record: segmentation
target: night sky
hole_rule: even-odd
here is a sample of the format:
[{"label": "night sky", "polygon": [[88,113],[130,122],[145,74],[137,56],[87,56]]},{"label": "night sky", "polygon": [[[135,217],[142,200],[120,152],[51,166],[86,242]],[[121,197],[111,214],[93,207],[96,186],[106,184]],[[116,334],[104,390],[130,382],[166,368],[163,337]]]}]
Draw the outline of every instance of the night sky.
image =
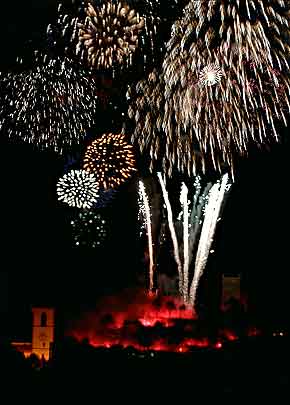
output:
[{"label": "night sky", "polygon": [[[8,311],[13,320],[12,335],[23,332],[31,304],[53,304],[71,311],[75,307],[87,307],[94,303],[98,295],[134,283],[136,270],[140,265],[140,247],[136,238],[136,201],[135,178],[122,187],[112,206],[105,214],[112,223],[110,240],[106,248],[99,252],[81,251],[72,248],[68,220],[69,210],[58,203],[55,194],[55,185],[58,178],[63,172],[64,160],[49,152],[40,152],[28,145],[19,145],[9,141],[1,134],[1,157],[0,161],[1,191],[1,226],[0,309],[2,314]],[[243,273],[253,302],[263,317],[273,319],[287,316],[287,309],[289,302],[288,283],[289,219],[288,170],[289,154],[288,129],[280,132],[283,139],[280,145],[273,146],[270,151],[252,151],[248,159],[242,159],[237,170],[236,180],[224,211],[223,220],[218,229],[212,268],[231,273]],[[1,54],[0,65],[3,70],[9,69],[29,38],[37,37],[39,32],[44,31],[49,20],[55,14],[57,1],[53,0],[6,2],[1,7],[0,42]]]}]

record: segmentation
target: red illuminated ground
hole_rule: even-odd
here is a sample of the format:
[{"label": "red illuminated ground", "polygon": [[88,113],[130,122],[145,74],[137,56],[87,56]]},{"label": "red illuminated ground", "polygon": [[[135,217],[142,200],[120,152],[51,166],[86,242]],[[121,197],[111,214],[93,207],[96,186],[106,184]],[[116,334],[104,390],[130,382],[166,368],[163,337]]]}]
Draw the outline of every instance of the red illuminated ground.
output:
[{"label": "red illuminated ground", "polygon": [[88,340],[90,344],[96,347],[104,347],[109,348],[116,345],[125,348],[129,346],[141,351],[145,350],[164,351],[186,352],[195,347],[210,347],[221,348],[223,340],[232,340],[236,339],[233,333],[223,332],[219,341],[210,344],[207,334],[194,315],[192,309],[187,307],[176,298],[149,296],[143,292],[129,290],[116,297],[108,297],[99,302],[95,311],[87,314],[79,320],[71,324],[67,329],[67,335],[73,336],[80,341],[84,339]]}]

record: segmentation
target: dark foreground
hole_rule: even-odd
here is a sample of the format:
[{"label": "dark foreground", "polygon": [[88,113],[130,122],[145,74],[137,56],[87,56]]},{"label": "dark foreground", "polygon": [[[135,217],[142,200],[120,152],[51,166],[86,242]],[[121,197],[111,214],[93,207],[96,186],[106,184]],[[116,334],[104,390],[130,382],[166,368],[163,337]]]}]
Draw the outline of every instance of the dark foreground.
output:
[{"label": "dark foreground", "polygon": [[57,404],[61,394],[66,399],[65,403],[81,393],[81,404],[119,401],[120,404],[128,401],[144,403],[144,401],[178,401],[186,399],[193,403],[198,397],[198,404],[203,400],[228,397],[233,400],[272,399],[285,403],[289,400],[290,386],[289,336],[259,336],[226,343],[221,348],[209,349],[194,349],[189,353],[139,352],[132,348],[123,349],[116,347],[108,349],[96,349],[84,342],[80,344],[71,339],[66,339],[55,347],[52,361],[42,367],[34,358],[26,359],[7,344],[0,347],[2,395],[10,383],[12,387],[5,403],[11,403],[14,396],[21,396],[22,401],[30,400],[32,402],[41,396],[45,400],[52,398]]}]

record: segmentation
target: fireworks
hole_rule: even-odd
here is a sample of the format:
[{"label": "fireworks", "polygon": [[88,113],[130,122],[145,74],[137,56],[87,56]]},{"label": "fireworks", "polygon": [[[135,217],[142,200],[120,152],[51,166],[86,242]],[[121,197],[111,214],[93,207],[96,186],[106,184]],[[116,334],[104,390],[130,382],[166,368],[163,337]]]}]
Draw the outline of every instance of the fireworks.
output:
[{"label": "fireworks", "polygon": [[196,256],[194,277],[193,278],[190,289],[190,300],[193,307],[195,307],[197,290],[200,279],[204,271],[213,240],[216,227],[224,200],[226,194],[230,188],[229,178],[227,174],[222,177],[221,182],[218,182],[211,188],[204,216],[204,222],[202,228],[198,247]]},{"label": "fireworks", "polygon": [[189,271],[189,263],[190,265],[189,258],[189,221],[188,198],[188,189],[187,187],[183,182],[181,191],[180,200],[183,210],[183,290],[187,296],[188,285]]},{"label": "fireworks", "polygon": [[115,188],[131,177],[131,176],[135,170],[135,161],[133,153],[133,149],[131,145],[127,143],[123,134],[113,134],[111,133],[102,135],[99,139],[95,140],[87,149],[85,154],[83,167],[87,171],[94,173],[100,186],[106,190]]},{"label": "fireworks", "polygon": [[[226,195],[230,188],[229,176],[225,175],[213,185],[209,183],[204,187],[201,186],[201,180],[199,176],[196,177],[194,183],[194,193],[192,202],[188,200],[188,187],[183,182],[181,190],[180,200],[182,211],[176,221],[174,219],[168,193],[163,179],[161,173],[158,173],[158,178],[161,186],[163,197],[167,212],[167,222],[171,237],[178,274],[179,282],[179,293],[184,302],[194,306],[196,299],[196,294],[200,278],[206,266],[207,260],[214,236],[219,214]],[[193,279],[191,265],[193,257],[197,250]]]},{"label": "fireworks", "polygon": [[98,183],[94,175],[86,172],[85,170],[72,170],[66,174],[59,180],[57,184],[57,188],[58,200],[67,203],[69,206],[74,207],[86,209],[90,209],[97,202],[98,196]]},{"label": "fireworks", "polygon": [[[174,99],[165,99],[165,84],[162,77],[158,76],[158,72],[154,71],[149,75],[148,80],[143,80],[138,83],[135,89],[131,87],[127,93],[127,97],[130,103],[128,114],[131,119],[135,120],[136,124],[132,139],[133,142],[138,141],[141,152],[147,152],[151,158],[150,169],[152,171],[154,166],[154,162],[160,159],[163,171],[171,174],[173,163],[175,159],[172,155],[176,152],[170,148],[170,140],[166,141],[166,134],[163,128],[166,120],[171,118],[168,112],[172,106]],[[170,139],[174,141],[173,134]],[[174,128],[174,124],[172,121],[172,128]],[[166,146],[166,153],[163,153]],[[167,118],[164,117],[167,112]]]},{"label": "fireworks", "polygon": [[153,64],[164,49],[164,42],[162,23],[167,24],[177,17],[187,0],[167,0],[166,8],[162,7],[160,0],[73,0],[71,5],[66,2],[58,8],[58,20],[47,27],[48,42],[56,45],[58,50],[63,49],[66,55],[91,68],[103,71],[111,70],[114,76],[118,71],[129,67],[135,59],[142,57],[144,70]]},{"label": "fireworks", "polygon": [[210,64],[202,69],[199,76],[199,82],[204,86],[211,86],[216,84],[220,82],[222,75],[222,74],[221,70],[219,66],[215,64]]},{"label": "fireworks", "polygon": [[151,74],[147,79],[137,84],[135,94],[133,88],[129,96],[131,100],[129,115],[137,123],[132,139],[138,141],[141,149],[150,153],[152,170],[155,162],[162,162],[163,171],[171,175],[174,164],[181,171],[193,174],[200,168],[205,172],[206,166],[212,166],[221,172],[224,165],[233,168],[234,154],[245,155],[251,144],[262,145],[278,138],[275,120],[282,120],[286,126],[286,118],[290,111],[290,85],[288,60],[290,55],[289,2],[277,0],[249,1],[227,0],[222,2],[201,0],[190,2],[184,12],[184,16],[173,26],[171,39],[168,43],[162,70]]},{"label": "fireworks", "polygon": [[178,241],[174,225],[173,215],[169,198],[165,183],[160,172],[157,175],[160,183],[164,200],[164,201],[167,211],[168,226],[169,228],[172,240],[174,252],[174,255],[177,266],[179,281],[179,292],[183,298],[185,296],[183,286],[183,278],[182,265],[179,252],[179,248]]},{"label": "fireworks", "polygon": [[79,41],[77,45],[77,50],[81,51],[84,46],[88,64],[95,68],[108,68],[115,64],[122,64],[125,59],[131,58],[138,45],[138,35],[144,26],[144,19],[126,4],[121,2],[116,4],[112,1],[107,1],[99,7],[95,7],[90,2],[85,9],[86,16],[85,21],[77,24],[79,31]]},{"label": "fireworks", "polygon": [[93,83],[80,68],[76,69],[73,63],[66,58],[50,60],[41,64],[33,70],[9,76],[9,80],[5,80],[3,92],[5,96],[5,108],[1,112],[0,119],[9,136],[18,138],[45,148],[50,148],[60,153],[83,140],[87,129],[93,124],[96,107],[96,91]]},{"label": "fireworks", "polygon": [[74,219],[70,222],[72,227],[73,237],[75,246],[80,247],[87,247],[96,248],[101,246],[105,242],[107,235],[107,231],[106,222],[99,213],[89,210],[80,211]]},{"label": "fireworks", "polygon": [[145,187],[145,186],[142,180],[140,180],[139,183],[139,193],[140,199],[142,203],[141,204],[142,217],[144,218],[144,222],[146,226],[147,230],[148,245],[149,255],[150,264],[149,265],[149,291],[153,291],[154,282],[153,278],[154,274],[154,270],[153,247],[152,232],[151,219],[151,215],[149,202]]}]

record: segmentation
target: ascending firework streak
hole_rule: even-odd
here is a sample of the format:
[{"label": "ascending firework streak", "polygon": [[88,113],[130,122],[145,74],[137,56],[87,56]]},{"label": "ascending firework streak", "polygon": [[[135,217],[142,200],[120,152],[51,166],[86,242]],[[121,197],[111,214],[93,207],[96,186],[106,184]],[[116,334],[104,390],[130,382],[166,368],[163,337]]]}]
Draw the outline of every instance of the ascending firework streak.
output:
[{"label": "ascending firework streak", "polygon": [[184,297],[183,285],[183,281],[182,264],[180,259],[178,241],[173,221],[173,216],[171,207],[168,195],[164,181],[160,172],[157,174],[161,187],[165,204],[166,206],[167,211],[168,223],[173,244],[174,251],[174,255],[177,265],[179,280],[179,293]]},{"label": "ascending firework streak", "polygon": [[[202,223],[202,219],[204,215],[206,204],[207,206],[209,192],[212,186],[211,182],[207,184],[202,193],[201,192],[201,177],[197,176],[194,183],[195,193],[193,199],[192,209],[191,211],[190,218],[189,223],[190,221],[189,245],[189,263],[193,262],[192,261],[194,248],[195,248],[198,241],[198,238],[200,234],[200,230]],[[187,290],[188,292],[188,285]]]},{"label": "ascending firework streak", "polygon": [[144,216],[144,220],[146,225],[147,231],[148,244],[149,256],[150,263],[149,266],[149,289],[150,293],[153,289],[154,285],[154,268],[153,249],[152,230],[151,223],[151,219],[150,208],[148,198],[146,193],[145,186],[142,180],[139,180],[139,191],[142,201],[142,209]]},{"label": "ascending firework streak", "polygon": [[[179,227],[175,228],[172,210],[168,195],[163,178],[159,172],[158,177],[161,186],[164,200],[167,212],[168,225],[170,232],[174,250],[174,255],[177,266],[179,279],[179,293],[185,303],[190,304],[194,307],[196,293],[199,281],[205,267],[212,242],[218,218],[224,198],[225,192],[229,190],[229,179],[228,175],[223,176],[222,180],[213,185],[209,182],[202,191],[200,176],[196,177],[194,184],[195,190],[192,203],[188,200],[188,190],[184,182],[181,189],[180,202],[182,207],[183,235],[179,238],[183,245],[179,247],[177,231]],[[195,270],[192,282],[190,283],[190,268],[197,243],[198,247],[195,264]],[[183,260],[181,260],[181,254],[183,248]],[[181,215],[177,220],[181,221]]]},{"label": "ascending firework streak", "polygon": [[216,227],[226,192],[230,189],[229,177],[226,173],[222,178],[221,183],[217,183],[211,188],[207,205],[205,211],[203,224],[200,238],[195,263],[195,270],[194,275],[190,289],[190,301],[193,307],[195,307],[198,285],[205,268],[212,243]]},{"label": "ascending firework streak", "polygon": [[188,292],[189,262],[189,222],[188,199],[188,189],[184,183],[183,182],[182,186],[180,198],[180,201],[183,208],[183,254],[184,258],[183,267],[183,293],[185,296],[185,301],[187,301]]}]

